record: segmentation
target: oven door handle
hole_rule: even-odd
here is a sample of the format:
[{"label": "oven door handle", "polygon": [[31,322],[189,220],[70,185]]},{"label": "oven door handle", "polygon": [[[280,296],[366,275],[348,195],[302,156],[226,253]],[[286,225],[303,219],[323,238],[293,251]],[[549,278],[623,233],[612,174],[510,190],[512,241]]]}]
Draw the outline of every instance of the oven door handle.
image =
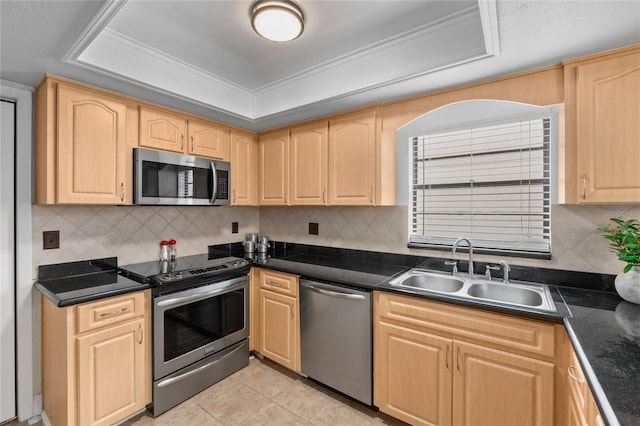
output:
[{"label": "oven door handle", "polygon": [[172,384],[173,383],[183,380],[191,376],[199,373],[215,364],[220,362],[231,356],[236,352],[244,347],[244,345],[240,345],[229,352],[225,354],[219,358],[199,367],[194,370],[185,373],[175,377],[170,378],[160,381],[157,385],[158,389]]},{"label": "oven door handle", "polygon": [[210,204],[215,204],[218,192],[218,187],[217,172],[215,164],[212,160],[210,164],[210,165],[212,173],[213,182],[212,187],[212,195],[210,200]]},{"label": "oven door handle", "polygon": [[217,294],[219,294],[227,291],[234,287],[240,288],[243,284],[238,287],[238,283],[244,281],[244,278],[239,278],[234,280],[233,280],[227,285],[209,291],[188,296],[178,297],[168,299],[157,302],[156,305],[160,307],[169,307],[173,306],[205,299]]}]

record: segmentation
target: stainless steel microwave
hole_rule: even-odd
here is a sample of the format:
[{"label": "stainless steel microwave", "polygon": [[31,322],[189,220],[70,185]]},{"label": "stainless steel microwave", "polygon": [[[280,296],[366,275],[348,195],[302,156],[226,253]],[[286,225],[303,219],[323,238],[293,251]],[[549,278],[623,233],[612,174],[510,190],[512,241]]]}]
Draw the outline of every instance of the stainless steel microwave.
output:
[{"label": "stainless steel microwave", "polygon": [[147,205],[230,205],[230,162],[221,161],[186,155],[139,148],[134,148],[134,204]]}]

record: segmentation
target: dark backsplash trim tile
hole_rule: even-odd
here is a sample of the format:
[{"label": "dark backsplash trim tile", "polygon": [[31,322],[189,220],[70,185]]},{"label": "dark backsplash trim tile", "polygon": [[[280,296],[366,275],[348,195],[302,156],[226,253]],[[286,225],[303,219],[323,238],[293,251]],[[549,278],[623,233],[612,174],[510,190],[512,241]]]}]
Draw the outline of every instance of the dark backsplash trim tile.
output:
[{"label": "dark backsplash trim tile", "polygon": [[117,261],[117,257],[111,257],[109,258],[104,258],[87,260],[47,265],[40,265],[38,268],[38,280],[44,280],[65,277],[73,275],[83,275],[117,269],[118,265]]},{"label": "dark backsplash trim tile", "polygon": [[[396,266],[415,267],[450,272],[452,267],[443,263],[450,259],[360,250],[309,245],[305,244],[272,241],[267,255],[272,258],[283,259],[299,255],[307,255],[312,261],[314,257],[322,257],[321,262],[324,266],[347,267],[351,264],[373,263],[382,264],[388,264]],[[510,278],[514,280],[535,282],[560,286],[611,292],[615,291],[614,283],[615,275],[563,270],[546,268],[511,265]],[[231,256],[244,257],[244,249],[241,242],[226,244],[214,245],[208,247],[209,256]],[[498,262],[474,262],[475,270],[479,275],[483,274],[487,264],[496,265]],[[461,272],[468,272],[468,261],[460,259],[457,266]],[[497,280],[502,280],[502,271],[496,271],[491,275]]]}]

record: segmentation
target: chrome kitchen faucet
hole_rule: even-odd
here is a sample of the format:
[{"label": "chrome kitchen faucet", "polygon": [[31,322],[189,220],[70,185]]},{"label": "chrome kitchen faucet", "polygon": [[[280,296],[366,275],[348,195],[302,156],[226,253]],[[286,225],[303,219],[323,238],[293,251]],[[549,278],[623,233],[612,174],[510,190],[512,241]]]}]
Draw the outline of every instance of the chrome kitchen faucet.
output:
[{"label": "chrome kitchen faucet", "polygon": [[452,249],[452,254],[455,258],[456,251],[458,244],[462,241],[466,241],[468,245],[469,255],[469,262],[468,273],[470,277],[472,277],[474,273],[473,258],[473,248],[471,243],[469,239],[467,238],[458,238],[454,243]]}]

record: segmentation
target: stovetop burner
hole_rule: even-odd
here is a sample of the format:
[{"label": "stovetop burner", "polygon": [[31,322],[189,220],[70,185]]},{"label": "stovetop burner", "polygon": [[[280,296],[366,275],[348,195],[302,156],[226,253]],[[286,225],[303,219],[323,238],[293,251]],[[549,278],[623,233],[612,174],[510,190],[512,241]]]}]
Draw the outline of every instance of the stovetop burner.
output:
[{"label": "stovetop burner", "polygon": [[195,255],[178,258],[176,262],[164,262],[156,261],[124,266],[121,267],[130,277],[139,281],[148,282],[156,285],[153,292],[155,296],[223,280],[229,278],[248,274],[251,264],[248,260],[237,257],[210,258],[206,255]]},{"label": "stovetop burner", "polygon": [[160,262],[160,267],[163,272],[151,277],[158,285],[163,285],[169,282],[175,282],[197,277],[203,279],[207,277],[214,276],[226,271],[237,269],[249,265],[248,261],[244,259],[233,257],[228,257],[207,261],[212,266],[203,266],[187,269],[178,269],[179,265],[174,265],[170,262]]}]

